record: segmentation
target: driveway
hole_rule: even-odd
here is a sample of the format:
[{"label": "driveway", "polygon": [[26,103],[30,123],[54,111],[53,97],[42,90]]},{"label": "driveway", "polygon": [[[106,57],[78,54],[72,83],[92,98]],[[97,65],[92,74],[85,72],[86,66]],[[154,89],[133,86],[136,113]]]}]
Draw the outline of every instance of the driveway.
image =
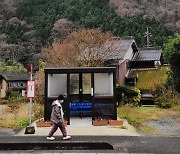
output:
[{"label": "driveway", "polygon": [[150,126],[154,128],[155,128],[161,132],[161,135],[170,136],[180,136],[180,115],[174,115],[172,116],[162,117],[162,118],[155,120],[153,120],[143,123],[145,125]]}]

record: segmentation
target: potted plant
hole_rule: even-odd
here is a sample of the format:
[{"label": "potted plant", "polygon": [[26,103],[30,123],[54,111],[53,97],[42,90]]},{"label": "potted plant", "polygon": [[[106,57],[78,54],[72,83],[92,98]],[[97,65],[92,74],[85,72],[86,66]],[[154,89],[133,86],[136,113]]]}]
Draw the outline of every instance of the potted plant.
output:
[{"label": "potted plant", "polygon": [[118,125],[123,125],[123,120],[110,120],[108,121],[109,125],[113,126]]},{"label": "potted plant", "polygon": [[42,120],[40,122],[39,120],[36,124],[37,127],[50,127],[51,126],[51,122]]},{"label": "potted plant", "polygon": [[[52,122],[48,121],[41,120],[37,122],[36,125],[38,127],[50,127],[52,124]],[[67,126],[68,121],[66,120],[64,120],[64,125]]]},{"label": "potted plant", "polygon": [[93,124],[95,126],[104,126],[108,124],[108,120],[100,118],[99,118],[95,120],[94,119]]}]

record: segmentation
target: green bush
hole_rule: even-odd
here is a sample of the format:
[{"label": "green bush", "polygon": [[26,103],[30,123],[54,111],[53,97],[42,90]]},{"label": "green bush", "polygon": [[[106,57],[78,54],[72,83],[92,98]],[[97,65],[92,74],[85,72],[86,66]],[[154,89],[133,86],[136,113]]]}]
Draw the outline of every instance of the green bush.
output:
[{"label": "green bush", "polygon": [[21,92],[17,91],[10,91],[8,92],[7,93],[6,98],[10,101],[19,102],[23,102],[27,99],[21,95]]},{"label": "green bush", "polygon": [[29,124],[28,120],[25,120],[23,119],[19,121],[18,124],[19,127],[23,127],[28,125]]},{"label": "green bush", "polygon": [[163,86],[159,86],[159,88],[158,86],[155,94],[155,105],[159,107],[160,108],[170,108],[180,104],[179,94],[175,92],[170,89],[167,89],[167,88]]},{"label": "green bush", "polygon": [[159,96],[161,97],[156,98],[155,105],[159,107],[160,108],[171,108],[172,107],[171,104],[168,99],[167,99],[163,96]]},{"label": "green bush", "polygon": [[127,86],[123,86],[117,85],[116,89],[117,93],[117,101],[123,105],[128,105],[126,104],[133,106],[138,106],[140,101],[141,96],[140,92],[141,91],[136,88],[131,88]]}]

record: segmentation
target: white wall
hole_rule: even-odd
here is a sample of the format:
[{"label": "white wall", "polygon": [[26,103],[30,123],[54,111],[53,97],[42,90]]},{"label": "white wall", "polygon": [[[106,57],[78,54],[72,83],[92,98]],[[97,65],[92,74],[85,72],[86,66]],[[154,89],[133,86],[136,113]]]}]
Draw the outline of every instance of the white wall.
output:
[{"label": "white wall", "polygon": [[132,58],[133,54],[133,50],[131,46],[130,46],[123,59],[126,60],[128,59],[129,60]]},{"label": "white wall", "polygon": [[48,74],[48,97],[56,97],[61,94],[63,95],[67,95],[67,75],[65,74]]}]

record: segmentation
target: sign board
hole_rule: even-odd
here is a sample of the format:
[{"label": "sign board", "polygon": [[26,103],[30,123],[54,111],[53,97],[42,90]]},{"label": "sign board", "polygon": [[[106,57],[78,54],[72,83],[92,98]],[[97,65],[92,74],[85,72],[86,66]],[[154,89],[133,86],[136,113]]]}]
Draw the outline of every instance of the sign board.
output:
[{"label": "sign board", "polygon": [[34,98],[35,96],[35,81],[34,80],[30,80],[28,81],[27,82],[27,98]]}]

